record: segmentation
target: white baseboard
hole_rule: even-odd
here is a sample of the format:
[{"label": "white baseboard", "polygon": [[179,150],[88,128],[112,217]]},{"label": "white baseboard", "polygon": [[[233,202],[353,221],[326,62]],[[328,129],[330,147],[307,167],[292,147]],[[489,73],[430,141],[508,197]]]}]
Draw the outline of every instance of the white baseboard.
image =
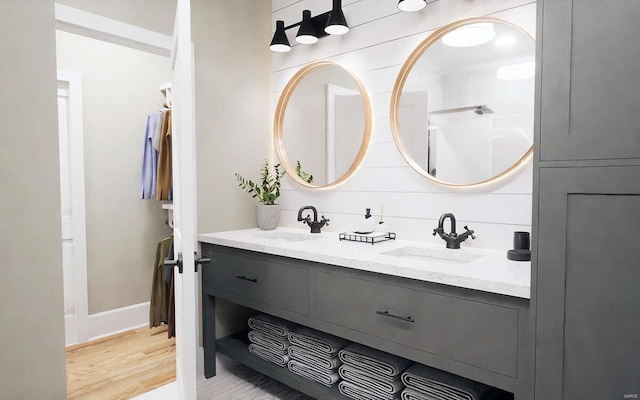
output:
[{"label": "white baseboard", "polygon": [[77,318],[75,314],[65,315],[65,346],[69,346],[78,343],[77,330]]},{"label": "white baseboard", "polygon": [[88,317],[88,325],[87,329],[89,340],[93,340],[112,335],[133,329],[148,325],[149,323],[150,302],[146,302],[90,315]]}]

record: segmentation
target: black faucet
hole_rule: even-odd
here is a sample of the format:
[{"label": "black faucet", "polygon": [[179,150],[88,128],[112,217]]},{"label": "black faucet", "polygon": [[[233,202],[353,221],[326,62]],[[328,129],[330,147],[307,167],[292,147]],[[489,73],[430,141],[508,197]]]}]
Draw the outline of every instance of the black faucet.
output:
[{"label": "black faucet", "polygon": [[[473,239],[475,239],[474,232],[473,230],[469,230],[467,226],[463,226],[466,232],[459,235],[456,232],[456,223],[455,216],[451,213],[442,214],[439,220],[438,227],[433,230],[434,237],[437,233],[446,243],[446,248],[453,249],[460,249],[460,243],[466,240],[469,236]],[[444,223],[447,218],[449,218],[451,223],[451,233],[444,233]]]},{"label": "black faucet", "polygon": [[[316,208],[312,206],[304,206],[299,209],[298,216],[298,221],[301,221],[307,224],[311,229],[311,233],[321,233],[321,228],[324,226],[328,226],[330,220],[325,218],[323,214],[321,221],[316,220],[318,215]],[[313,220],[312,222],[309,215],[303,218],[302,213],[306,210],[311,210],[313,213]]]}]

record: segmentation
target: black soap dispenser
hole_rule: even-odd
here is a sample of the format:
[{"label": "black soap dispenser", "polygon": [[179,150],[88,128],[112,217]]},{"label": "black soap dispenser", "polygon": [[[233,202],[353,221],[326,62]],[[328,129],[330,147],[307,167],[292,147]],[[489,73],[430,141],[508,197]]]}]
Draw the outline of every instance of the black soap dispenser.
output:
[{"label": "black soap dispenser", "polygon": [[513,245],[514,249],[508,250],[507,255],[507,259],[515,261],[531,261],[530,240],[530,236],[529,232],[514,231]]}]

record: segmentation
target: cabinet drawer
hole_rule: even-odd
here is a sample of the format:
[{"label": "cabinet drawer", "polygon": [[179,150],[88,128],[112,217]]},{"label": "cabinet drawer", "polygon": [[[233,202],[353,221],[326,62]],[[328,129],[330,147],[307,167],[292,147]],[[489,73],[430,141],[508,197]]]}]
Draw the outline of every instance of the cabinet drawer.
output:
[{"label": "cabinet drawer", "polygon": [[211,263],[203,268],[203,285],[224,292],[233,294],[305,315],[309,315],[309,273],[308,269],[289,264],[286,260],[275,257],[269,257],[262,254],[255,256],[250,252],[242,252],[220,247],[208,247],[203,251],[206,256],[211,258]]},{"label": "cabinet drawer", "polygon": [[517,342],[518,310],[394,285],[318,271],[316,275],[316,295],[315,300],[317,317],[322,320],[450,359],[515,378],[517,369]]}]

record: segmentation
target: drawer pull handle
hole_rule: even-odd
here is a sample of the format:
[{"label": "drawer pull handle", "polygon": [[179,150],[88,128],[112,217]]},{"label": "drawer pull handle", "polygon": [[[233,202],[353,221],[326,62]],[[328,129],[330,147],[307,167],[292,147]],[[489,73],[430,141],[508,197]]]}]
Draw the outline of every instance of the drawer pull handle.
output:
[{"label": "drawer pull handle", "polygon": [[243,275],[241,276],[236,276],[237,280],[238,279],[249,281],[255,283],[257,283],[257,279],[253,278],[247,278],[247,277]]},{"label": "drawer pull handle", "polygon": [[383,311],[377,310],[377,314],[387,317],[397,319],[408,322],[415,323],[415,320],[410,317],[405,317],[397,315],[392,314],[387,311]]}]

